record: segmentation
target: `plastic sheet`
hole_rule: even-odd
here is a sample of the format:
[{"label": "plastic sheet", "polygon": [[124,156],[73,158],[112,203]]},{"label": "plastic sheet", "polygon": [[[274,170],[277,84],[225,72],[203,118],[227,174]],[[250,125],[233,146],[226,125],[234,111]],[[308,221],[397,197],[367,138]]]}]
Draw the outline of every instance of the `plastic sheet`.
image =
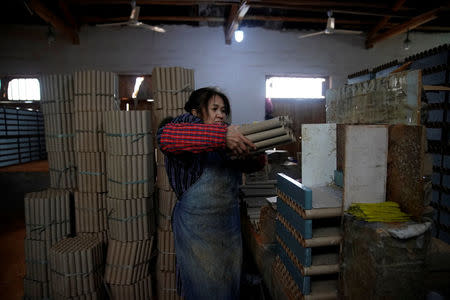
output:
[{"label": "plastic sheet", "polygon": [[383,123],[394,124],[420,124],[420,110],[421,74],[420,70],[415,70],[396,73],[388,76],[350,85],[346,85],[340,88],[328,90],[326,94],[326,115],[327,123],[366,124],[379,124]]}]

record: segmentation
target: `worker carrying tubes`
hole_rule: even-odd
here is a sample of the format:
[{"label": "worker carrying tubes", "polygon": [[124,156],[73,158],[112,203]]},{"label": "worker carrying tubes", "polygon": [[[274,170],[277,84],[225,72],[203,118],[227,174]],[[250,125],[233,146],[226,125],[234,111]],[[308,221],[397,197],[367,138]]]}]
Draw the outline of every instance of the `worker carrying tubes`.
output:
[{"label": "worker carrying tubes", "polygon": [[166,119],[160,124],[157,134],[157,142],[165,157],[166,170],[171,185],[179,200],[174,209],[172,219],[176,255],[177,292],[186,299],[238,299],[242,259],[242,246],[238,196],[238,188],[242,172],[250,173],[262,169],[266,161],[262,150],[293,141],[293,134],[284,127],[289,121],[285,118],[278,118],[254,124],[241,126],[229,125],[231,108],[227,96],[216,88],[206,87],[193,91],[185,105],[186,113],[174,118]]}]

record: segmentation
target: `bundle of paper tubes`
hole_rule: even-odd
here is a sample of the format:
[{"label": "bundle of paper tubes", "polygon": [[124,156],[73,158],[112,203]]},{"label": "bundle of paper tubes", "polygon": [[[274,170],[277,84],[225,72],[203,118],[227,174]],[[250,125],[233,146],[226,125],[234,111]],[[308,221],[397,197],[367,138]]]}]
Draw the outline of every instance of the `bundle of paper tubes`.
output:
[{"label": "bundle of paper tubes", "polygon": [[52,294],[55,299],[67,299],[73,297],[81,297],[83,299],[100,299],[104,291],[102,278],[104,262],[104,247],[102,242],[98,238],[87,236],[75,236],[77,237],[63,239],[51,247],[49,253],[49,265],[50,269]]},{"label": "bundle of paper tubes", "polygon": [[148,268],[150,261],[150,257],[153,241],[153,236],[151,239],[129,242],[123,242],[115,240],[110,240],[109,243],[104,277],[104,281],[112,285],[139,285],[139,281],[148,277]]},{"label": "bundle of paper tubes", "polygon": [[262,152],[268,149],[274,148],[274,147],[291,143],[297,141],[292,131],[288,126],[292,123],[288,116],[280,116],[275,118],[251,124],[244,124],[239,127],[239,131],[247,138],[255,144],[256,148],[257,149],[251,152]]},{"label": "bundle of paper tubes", "polygon": [[48,257],[48,249],[53,245],[70,233],[70,192],[64,190],[48,189],[40,192],[27,193],[24,200],[25,212],[26,237],[24,242],[25,248],[25,259],[26,275],[24,279],[24,299],[42,299],[50,297],[49,288],[50,279]]}]

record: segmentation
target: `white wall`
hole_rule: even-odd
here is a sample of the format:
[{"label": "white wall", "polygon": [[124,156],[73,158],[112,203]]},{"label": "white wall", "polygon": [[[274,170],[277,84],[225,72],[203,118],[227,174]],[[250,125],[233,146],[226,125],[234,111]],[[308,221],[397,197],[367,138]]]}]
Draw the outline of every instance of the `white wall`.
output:
[{"label": "white wall", "polygon": [[82,27],[80,34],[80,45],[73,45],[58,33],[55,42],[50,48],[47,43],[47,27],[13,27],[2,25],[0,31],[3,42],[0,48],[0,74],[19,74],[64,73],[82,69],[97,69],[130,74],[149,74],[155,66],[180,66],[195,69],[196,88],[211,85],[220,87],[230,97],[234,124],[264,119],[265,75],[316,75],[331,76],[334,87],[344,84],[348,75],[366,68],[370,68],[426,50],[445,43],[450,43],[450,34],[410,34],[412,45],[409,51],[402,50],[403,35],[385,41],[368,50],[364,49],[364,36],[321,36],[298,40],[299,31],[282,32],[257,28],[244,28],[245,38],[241,44],[225,45],[223,27],[166,26],[167,33],[163,34],[132,28],[110,28]]}]

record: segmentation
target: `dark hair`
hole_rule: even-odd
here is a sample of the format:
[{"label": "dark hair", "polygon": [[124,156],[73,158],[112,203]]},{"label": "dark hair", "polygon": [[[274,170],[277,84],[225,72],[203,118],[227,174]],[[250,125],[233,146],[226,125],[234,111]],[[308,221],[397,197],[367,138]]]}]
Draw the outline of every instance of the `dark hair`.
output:
[{"label": "dark hair", "polygon": [[227,117],[230,117],[230,105],[228,97],[217,88],[213,87],[205,87],[196,90],[192,92],[189,98],[184,107],[185,110],[190,113],[194,108],[201,116],[203,113],[203,111],[207,111],[208,105],[209,100],[214,96],[219,96],[223,99],[224,103],[225,111]]},{"label": "dark hair", "polygon": [[158,128],[159,129],[163,127],[169,123],[171,123],[174,118],[170,116],[166,117],[159,123]]}]

